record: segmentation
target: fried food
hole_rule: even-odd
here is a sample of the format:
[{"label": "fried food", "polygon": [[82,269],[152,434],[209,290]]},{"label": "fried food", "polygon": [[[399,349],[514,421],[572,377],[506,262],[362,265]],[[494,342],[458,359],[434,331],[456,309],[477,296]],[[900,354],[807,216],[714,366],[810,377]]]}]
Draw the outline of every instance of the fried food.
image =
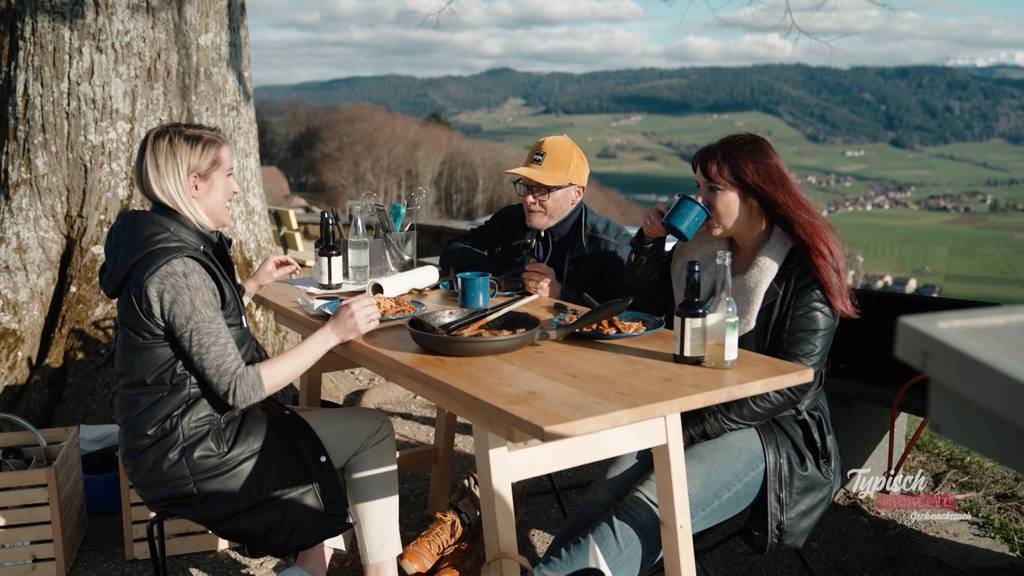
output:
[{"label": "fried food", "polygon": [[464,335],[464,336],[475,337],[488,337],[507,336],[521,333],[527,330],[524,328],[517,328],[515,329],[479,329],[473,332]]},{"label": "fried food", "polygon": [[[595,324],[591,324],[578,329],[579,332],[588,333],[592,333],[596,332],[603,335],[626,334],[635,334],[643,332],[646,328],[643,322],[639,320],[635,321],[627,321],[620,319],[617,315],[601,321]],[[564,316],[562,322],[568,324],[574,322],[579,318],[579,314],[570,312]]]},{"label": "fried food", "polygon": [[411,314],[416,312],[416,308],[407,297],[402,296],[391,298],[379,294],[374,296],[379,311],[382,317],[391,317]]}]

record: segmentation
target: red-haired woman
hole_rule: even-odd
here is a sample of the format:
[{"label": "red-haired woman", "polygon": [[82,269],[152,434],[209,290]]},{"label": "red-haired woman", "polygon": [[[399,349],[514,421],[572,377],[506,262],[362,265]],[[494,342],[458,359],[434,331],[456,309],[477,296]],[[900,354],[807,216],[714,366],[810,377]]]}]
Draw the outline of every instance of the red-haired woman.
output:
[{"label": "red-haired woman", "polygon": [[[735,134],[700,149],[691,161],[701,200],[711,215],[695,238],[665,253],[664,206],[650,209],[634,241],[625,284],[641,307],[671,317],[676,302],[682,299],[688,260],[699,260],[705,272],[701,295],[706,301],[713,291],[710,275],[718,249],[732,252],[732,294],[739,310],[739,347],[813,367],[815,380],[807,384],[698,410],[682,415],[692,529],[697,533],[751,509],[747,525],[754,544],[763,552],[775,545],[801,547],[841,484],[840,463],[823,386],[824,366],[839,317],[855,317],[858,311],[845,281],[845,262],[837,234],[818,209],[802,194],[780,157],[767,140],[754,134]],[[539,566],[539,573],[566,573],[592,564],[598,554],[611,574],[645,574],[661,555],[657,500],[651,453],[646,451],[614,459],[604,478],[595,483],[585,503],[562,527]]]}]

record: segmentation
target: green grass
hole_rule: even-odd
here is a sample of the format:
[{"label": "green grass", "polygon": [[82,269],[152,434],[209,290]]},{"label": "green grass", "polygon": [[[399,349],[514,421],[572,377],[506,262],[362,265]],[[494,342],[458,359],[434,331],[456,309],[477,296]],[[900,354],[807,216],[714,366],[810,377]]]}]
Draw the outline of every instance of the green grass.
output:
[{"label": "green grass", "polygon": [[[852,212],[831,215],[831,220],[840,232],[850,249],[860,252],[865,258],[865,271],[915,276],[919,284],[936,283],[942,286],[944,296],[999,302],[1024,302],[1024,214],[978,215],[975,220],[965,220],[953,214],[900,210]],[[920,272],[926,266],[932,270],[929,274]]]},{"label": "green grass", "polygon": [[633,195],[633,198],[646,204],[661,203],[671,203],[675,196],[681,192],[692,194],[696,192],[696,185],[692,177],[687,179],[673,173],[653,172],[642,174],[615,172],[595,172],[591,173],[602,183],[620,189],[624,186],[630,186],[643,191]]},{"label": "green grass", "polygon": [[[958,508],[969,513],[981,522],[989,536],[1005,543],[1013,553],[1024,555],[1024,476],[1002,466],[931,431],[926,428],[909,457],[903,468],[904,472],[923,470],[932,478],[932,491],[967,496],[958,502]],[[911,416],[908,420],[908,438],[921,419]]]}]

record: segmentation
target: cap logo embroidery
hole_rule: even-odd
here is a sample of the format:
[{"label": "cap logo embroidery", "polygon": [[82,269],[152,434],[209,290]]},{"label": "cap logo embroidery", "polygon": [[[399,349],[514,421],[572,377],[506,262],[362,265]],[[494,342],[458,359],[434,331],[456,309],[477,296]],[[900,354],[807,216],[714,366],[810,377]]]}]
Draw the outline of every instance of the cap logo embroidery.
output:
[{"label": "cap logo embroidery", "polygon": [[533,153],[530,163],[538,165],[542,165],[546,154],[543,150],[538,150]]}]

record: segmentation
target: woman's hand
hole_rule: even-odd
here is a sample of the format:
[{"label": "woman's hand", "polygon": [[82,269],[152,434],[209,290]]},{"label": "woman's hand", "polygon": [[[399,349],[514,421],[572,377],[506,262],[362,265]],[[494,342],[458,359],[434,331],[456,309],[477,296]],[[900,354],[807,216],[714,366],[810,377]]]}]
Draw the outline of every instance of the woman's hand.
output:
[{"label": "woman's hand", "polygon": [[337,340],[339,344],[347,342],[364,334],[380,324],[380,314],[374,297],[368,294],[363,294],[344,301],[336,310],[325,326]]},{"label": "woman's hand", "polygon": [[365,333],[378,325],[380,315],[373,297],[366,294],[344,301],[324,326],[295,346],[278,355],[259,363],[259,368],[265,391],[268,396],[288,385],[310,368],[335,346],[349,341]]},{"label": "woman's hand", "polygon": [[644,216],[642,229],[645,237],[648,241],[667,236],[668,233],[662,224],[667,208],[664,204],[660,204],[649,209]]},{"label": "woman's hand", "polygon": [[263,261],[252,275],[242,284],[245,289],[247,295],[253,295],[266,285],[284,276],[299,272],[301,269],[300,265],[291,257],[284,255],[272,255],[263,260]]}]

